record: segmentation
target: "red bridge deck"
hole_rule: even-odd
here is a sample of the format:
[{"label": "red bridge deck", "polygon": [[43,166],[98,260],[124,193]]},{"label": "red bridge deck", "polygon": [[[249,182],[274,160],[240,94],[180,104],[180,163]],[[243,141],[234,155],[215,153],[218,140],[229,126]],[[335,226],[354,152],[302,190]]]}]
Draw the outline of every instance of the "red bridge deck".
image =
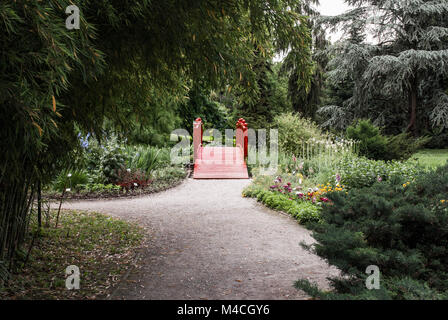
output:
[{"label": "red bridge deck", "polygon": [[203,147],[202,141],[203,129],[202,120],[199,118],[195,120],[193,130],[194,156],[194,179],[248,179],[249,177],[245,157],[247,157],[247,125],[243,119],[240,119],[237,124],[236,137],[236,147]]},{"label": "red bridge deck", "polygon": [[194,170],[194,179],[247,179],[249,178],[246,164],[244,160],[244,155],[242,149],[237,147],[201,147],[199,150],[198,158],[195,163]]}]

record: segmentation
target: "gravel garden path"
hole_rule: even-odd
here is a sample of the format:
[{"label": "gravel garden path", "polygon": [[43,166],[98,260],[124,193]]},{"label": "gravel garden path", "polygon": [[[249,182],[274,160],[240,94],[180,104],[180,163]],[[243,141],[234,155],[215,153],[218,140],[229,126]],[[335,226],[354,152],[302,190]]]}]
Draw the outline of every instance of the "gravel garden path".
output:
[{"label": "gravel garden path", "polygon": [[309,232],[289,216],[267,209],[252,199],[246,199],[241,196],[243,188],[249,184],[251,180],[199,180],[187,179],[184,183],[173,189],[156,194],[129,199],[73,201],[64,203],[62,208],[100,212],[131,221],[137,221],[148,230],[148,242],[141,253],[142,267],[132,272],[117,288],[111,298],[118,299],[307,299],[306,294],[293,288],[293,283],[300,278],[307,278],[325,289],[328,285],[326,278],[338,274],[337,269],[328,265],[325,261],[303,249],[299,243],[303,241],[309,243],[314,241]]}]

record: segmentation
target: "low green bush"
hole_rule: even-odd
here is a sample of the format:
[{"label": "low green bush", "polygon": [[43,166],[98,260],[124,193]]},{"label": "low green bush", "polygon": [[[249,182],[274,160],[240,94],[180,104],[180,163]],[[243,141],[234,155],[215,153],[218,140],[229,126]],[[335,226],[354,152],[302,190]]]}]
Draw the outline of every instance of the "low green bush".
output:
[{"label": "low green bush", "polygon": [[184,168],[180,167],[164,167],[166,168],[161,168],[154,171],[151,177],[155,180],[167,181],[174,180],[181,180],[185,178],[187,174],[186,170]]},{"label": "low green bush", "polygon": [[399,179],[400,181],[407,182],[412,180],[422,172],[422,168],[416,163],[411,161],[407,162],[391,161],[387,162],[379,160],[372,160],[362,157],[358,157],[346,156],[337,164],[336,169],[342,178],[341,183],[345,185],[348,188],[358,188],[371,186],[378,181],[386,181],[392,179]]},{"label": "low green bush", "polygon": [[359,151],[361,155],[374,160],[407,160],[432,139],[429,137],[424,137],[414,138],[408,133],[403,133],[393,136],[386,136],[381,134],[381,129],[377,127],[369,120],[360,120],[346,129],[346,134],[347,138],[359,141]]},{"label": "low green bush", "polygon": [[384,160],[407,160],[419,150],[423,148],[431,139],[430,137],[424,137],[414,138],[408,133],[401,133],[401,134],[387,137],[387,148],[385,153],[383,157]]},{"label": "low green bush", "polygon": [[434,169],[440,166],[447,164],[448,160],[448,149],[424,149],[413,155],[412,159],[414,160],[422,166],[426,168],[432,168]]},{"label": "low green bush", "polygon": [[105,144],[103,147],[98,147],[103,150],[100,154],[99,167],[99,178],[97,182],[102,183],[116,183],[118,176],[118,171],[121,167],[125,165],[126,159],[124,151],[124,147],[120,144],[115,136],[112,136]]},{"label": "low green bush", "polygon": [[95,183],[93,184],[88,184],[83,186],[83,190],[87,191],[88,192],[95,192],[112,191],[119,192],[121,189],[121,187],[117,185],[109,184],[105,185],[103,184]]},{"label": "low green bush", "polygon": [[148,176],[156,169],[161,167],[170,165],[170,150],[167,148],[160,148],[149,146],[136,146],[132,147],[127,147],[126,152],[128,159],[127,163],[129,168],[134,169],[139,169],[146,173]]},{"label": "low green bush", "polygon": [[439,133],[433,134],[435,133],[428,132],[429,135],[431,135],[431,140],[427,143],[425,147],[427,148],[434,149],[448,149],[448,133],[446,128],[445,131],[443,131]]},{"label": "low green bush", "polygon": [[346,134],[347,138],[359,141],[359,151],[361,155],[366,157],[370,159],[383,159],[388,147],[388,142],[386,137],[382,135],[380,129],[373,124],[372,124],[370,120],[359,120],[354,124],[346,128]]},{"label": "low green bush", "polygon": [[[347,193],[333,193],[328,195],[332,203],[324,206],[321,215],[323,223],[311,225],[317,243],[308,247],[332,264],[338,267],[346,277],[332,279],[334,291],[330,293],[323,293],[305,281],[299,281],[296,285],[314,296],[325,299],[345,298],[350,299],[448,299],[448,211],[448,165],[415,178],[413,183],[401,184],[397,181],[376,183],[368,188],[354,189]],[[378,265],[381,275],[380,290],[366,290],[365,281],[367,276],[366,269],[369,265]]]},{"label": "low green bush", "polygon": [[83,186],[89,182],[89,178],[87,172],[84,170],[63,170],[57,177],[55,181],[52,186],[52,189],[62,192],[63,190],[68,188],[76,190],[79,190],[83,188]]},{"label": "low green bush", "polygon": [[257,186],[251,186],[243,191],[243,196],[255,198],[260,202],[261,202],[269,208],[287,213],[299,221],[299,223],[315,222],[320,221],[320,207],[309,202],[299,202],[291,199],[286,195],[273,192],[263,189]]}]

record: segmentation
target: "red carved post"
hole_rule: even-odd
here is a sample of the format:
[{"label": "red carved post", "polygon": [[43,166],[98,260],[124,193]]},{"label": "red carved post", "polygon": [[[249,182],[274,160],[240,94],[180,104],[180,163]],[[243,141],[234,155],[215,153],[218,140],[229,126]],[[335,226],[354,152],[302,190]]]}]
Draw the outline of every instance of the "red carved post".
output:
[{"label": "red carved post", "polygon": [[244,124],[243,128],[244,144],[244,157],[247,158],[248,156],[248,125],[244,119],[243,118]]},{"label": "red carved post", "polygon": [[248,126],[246,122],[243,118],[240,118],[237,123],[236,126],[237,131],[236,134],[236,146],[241,148],[245,158],[248,156]]},{"label": "red carved post", "polygon": [[201,153],[203,134],[203,125],[202,120],[201,118],[197,118],[193,123],[193,147],[194,159],[194,163],[196,163],[196,160],[200,158]]},{"label": "red carved post", "polygon": [[242,148],[243,146],[244,141],[243,134],[241,119],[236,123],[236,132],[235,136],[236,138],[236,142],[235,146],[238,148]]}]

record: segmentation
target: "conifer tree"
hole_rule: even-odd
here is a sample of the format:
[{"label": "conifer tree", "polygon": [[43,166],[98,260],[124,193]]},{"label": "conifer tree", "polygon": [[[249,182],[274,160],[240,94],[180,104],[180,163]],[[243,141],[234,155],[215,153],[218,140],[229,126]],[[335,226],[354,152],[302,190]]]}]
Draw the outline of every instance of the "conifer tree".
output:
[{"label": "conifer tree", "polygon": [[[340,105],[329,105],[321,108],[319,112],[328,117],[326,125],[348,124],[350,119],[369,118],[395,132],[405,131],[418,132],[433,127],[448,128],[448,94],[446,90],[448,78],[448,21],[446,17],[448,13],[448,2],[444,0],[349,0],[345,1],[356,8],[341,15],[332,17],[323,17],[320,23],[342,29],[346,35],[346,40],[338,43],[332,48],[334,57],[330,63],[329,81],[334,85],[342,85],[353,81],[352,96]],[[368,37],[373,37],[373,42],[367,42]]]}]

